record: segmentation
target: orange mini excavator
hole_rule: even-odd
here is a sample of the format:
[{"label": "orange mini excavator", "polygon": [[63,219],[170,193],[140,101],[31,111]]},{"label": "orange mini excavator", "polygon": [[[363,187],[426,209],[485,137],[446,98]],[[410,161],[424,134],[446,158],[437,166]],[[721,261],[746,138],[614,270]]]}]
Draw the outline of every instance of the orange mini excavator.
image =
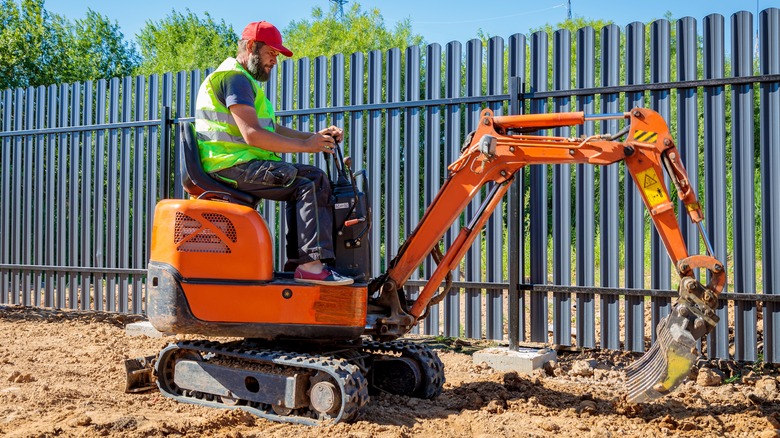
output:
[{"label": "orange mini excavator", "polygon": [[[274,272],[272,239],[265,221],[256,210],[258,200],[209,178],[200,166],[192,125],[180,124],[184,183],[193,200],[162,200],[156,207],[147,283],[147,315],[152,325],[161,332],[200,335],[205,340],[173,342],[153,357],[127,360],[128,391],[139,391],[155,384],[162,393],[179,401],[224,408],[240,408],[270,420],[309,424],[352,420],[369,399],[369,393],[376,390],[429,399],[440,394],[444,381],[443,365],[433,350],[401,339],[447,292],[451,275],[520,170],[528,164],[587,163],[604,166],[624,160],[680,277],[679,297],[671,313],[657,327],[657,341],[645,355],[628,369],[628,400],[640,402],[662,396],[682,382],[696,357],[696,341],[712,330],[718,320],[713,310],[726,279],[723,265],[715,258],[701,223],[703,214],[664,119],[654,111],[638,108],[626,113],[587,116],[583,112],[502,116],[483,110],[478,127],[465,143],[459,158],[449,166],[447,178],[415,229],[381,275],[371,279],[369,229],[371,225],[364,177],[359,190],[358,177],[346,164],[338,168],[334,191],[336,269],[359,280],[351,286],[322,286],[294,282],[291,273]],[[710,255],[689,256],[663,176],[666,170],[691,220],[698,225]],[[616,134],[574,138],[532,135],[536,130],[579,125],[587,120],[627,119],[626,127]],[[484,202],[445,252],[440,249],[441,238],[485,185],[492,186]],[[407,298],[402,287],[430,254],[438,264],[416,299]],[[693,276],[701,268],[712,273],[706,286]],[[238,340],[216,342],[214,337],[230,337]]]}]

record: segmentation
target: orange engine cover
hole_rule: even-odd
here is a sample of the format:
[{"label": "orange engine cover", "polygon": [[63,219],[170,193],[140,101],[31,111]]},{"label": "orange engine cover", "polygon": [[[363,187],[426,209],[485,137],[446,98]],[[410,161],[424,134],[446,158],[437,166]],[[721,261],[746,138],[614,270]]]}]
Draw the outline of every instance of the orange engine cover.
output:
[{"label": "orange engine cover", "polygon": [[150,261],[165,263],[173,267],[185,278],[195,279],[200,278],[234,280],[272,281],[273,277],[273,242],[265,222],[258,212],[249,207],[220,201],[167,199],[159,202],[155,210]]}]

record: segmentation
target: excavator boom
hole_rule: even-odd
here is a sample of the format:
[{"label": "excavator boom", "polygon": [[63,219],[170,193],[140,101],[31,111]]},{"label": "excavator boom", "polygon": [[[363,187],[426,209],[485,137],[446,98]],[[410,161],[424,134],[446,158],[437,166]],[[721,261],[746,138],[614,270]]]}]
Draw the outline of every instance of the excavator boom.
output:
[{"label": "excavator boom", "polygon": [[[392,315],[377,323],[383,327],[377,331],[390,337],[404,334],[426,314],[429,306],[442,298],[441,285],[457,266],[506,191],[518,171],[530,164],[556,164],[579,163],[606,165],[624,161],[657,230],[680,277],[680,296],[671,313],[657,328],[658,340],[643,358],[628,370],[629,401],[643,401],[658,397],[670,391],[684,379],[695,358],[696,341],[712,330],[717,321],[714,309],[725,282],[724,265],[714,258],[704,227],[702,211],[665,120],[657,112],[638,107],[630,112],[590,116],[581,112],[527,115],[495,116],[488,108],[482,112],[478,127],[464,146],[460,158],[450,165],[448,177],[418,225],[389,265],[388,271],[369,284],[369,291],[380,291],[378,303],[393,308]],[[673,203],[663,177],[665,173],[669,176],[690,220],[697,224],[708,250],[708,255],[690,255],[679,227]],[[587,120],[626,119],[626,127],[618,133],[577,138],[535,135],[538,130],[584,124]],[[440,254],[439,241],[482,188],[493,183],[493,188],[471,222],[461,230],[445,254]],[[437,261],[437,268],[415,301],[407,303],[399,297],[403,285],[430,253]],[[707,269],[711,274],[709,283],[703,286],[693,274],[700,269]]]}]

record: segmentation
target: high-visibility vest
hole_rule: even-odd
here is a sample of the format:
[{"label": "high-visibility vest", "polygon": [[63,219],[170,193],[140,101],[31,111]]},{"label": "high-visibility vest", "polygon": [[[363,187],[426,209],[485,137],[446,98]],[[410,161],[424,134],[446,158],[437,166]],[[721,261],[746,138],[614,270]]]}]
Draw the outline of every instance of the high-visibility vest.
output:
[{"label": "high-visibility vest", "polygon": [[205,172],[211,173],[253,160],[267,160],[278,161],[282,158],[276,153],[248,145],[241,134],[235,120],[227,107],[216,98],[215,91],[227,76],[236,72],[243,74],[250,80],[255,94],[254,104],[260,127],[273,132],[275,116],[272,104],[267,98],[260,84],[233,58],[228,58],[213,72],[206,78],[200,86],[196,102],[196,120],[195,124],[201,160]]}]

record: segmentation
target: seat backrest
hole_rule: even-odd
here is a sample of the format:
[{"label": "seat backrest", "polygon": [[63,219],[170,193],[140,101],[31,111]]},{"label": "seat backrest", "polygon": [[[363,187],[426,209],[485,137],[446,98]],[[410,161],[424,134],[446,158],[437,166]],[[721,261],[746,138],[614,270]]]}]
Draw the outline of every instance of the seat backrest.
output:
[{"label": "seat backrest", "polygon": [[190,195],[202,199],[221,199],[226,201],[249,206],[254,208],[258,204],[259,199],[245,192],[240,191],[224,183],[213,178],[204,171],[201,163],[194,123],[190,122],[179,122],[180,160],[183,187]]}]

